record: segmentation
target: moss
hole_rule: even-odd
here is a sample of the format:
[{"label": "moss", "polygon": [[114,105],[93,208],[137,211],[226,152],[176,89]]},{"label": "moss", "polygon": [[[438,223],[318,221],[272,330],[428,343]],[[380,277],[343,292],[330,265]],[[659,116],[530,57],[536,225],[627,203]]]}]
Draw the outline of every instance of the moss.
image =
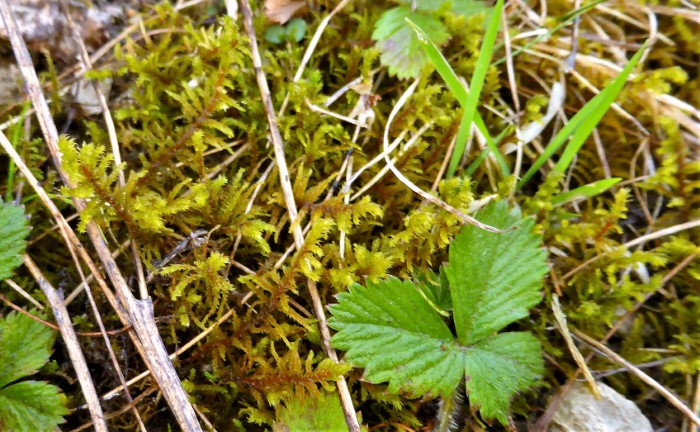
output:
[{"label": "moss", "polygon": [[[114,50],[115,63],[92,75],[115,78],[121,87],[113,107],[124,164],[115,167],[106,130],[98,119],[73,127],[80,140],[61,139],[65,169],[78,188],[62,189],[64,210],[69,195],[90,199],[77,228],[94,219],[115,251],[129,239],[137,243],[148,271],[155,275],[149,286],[164,339],[172,352],[231,311],[231,315],[177,361],[176,365],[195,404],[219,430],[270,428],[281,406],[291,399],[331,389],[335,377],[345,374],[366,424],[400,424],[415,428],[431,424],[436,404],[387,395],[383,386],[362,382],[359,372],[324,360],[305,278],[315,280],[326,304],[352,283],[393,275],[404,278],[443,265],[448,245],[461,226],[455,215],[424,202],[387,172],[359,198],[346,201],[335,181],[350,151],[355,171],[382,152],[383,131],[390,111],[405,89],[405,83],[375,72],[380,58],[371,41],[373,24],[385,9],[378,2],[351,2],[329,25],[298,84],[291,82],[308,43],[271,45],[259,40],[275,108],[287,101],[285,113],[278,118],[302,228],[309,226],[302,249],[293,249],[290,223],[275,168],[262,176],[272,161],[267,122],[253,71],[247,38],[229,17],[205,24],[167,5],[157,6],[143,24],[158,34],[141,41],[128,40]],[[480,199],[494,195],[509,199],[534,218],[550,253],[551,275],[544,295],[558,294],[571,326],[601,339],[624,313],[649,297],[648,303],[610,343],[634,363],[667,358],[649,348],[663,349],[674,356],[657,375],[678,394],[686,394],[685,378],[699,371],[700,359],[697,283],[700,263],[695,258],[672,274],[673,269],[698,251],[698,230],[685,231],[626,251],[624,243],[643,234],[698,218],[699,162],[680,125],[647,100],[657,93],[693,100],[694,72],[674,63],[661,47],[649,53],[651,66],[640,72],[621,99],[621,106],[651,134],[647,137],[618,114],[608,114],[597,128],[612,175],[631,181],[598,197],[563,207],[551,203],[557,193],[605,177],[595,140],[587,141],[568,176],[542,175],[527,191],[514,191],[515,178],[501,178],[486,162],[470,177],[438,181],[434,195],[465,212]],[[396,166],[421,188],[430,191],[461,118],[459,104],[427,67],[411,100],[395,119],[389,137],[412,136],[425,124],[431,124],[408,150],[396,154]],[[354,127],[308,108],[308,103],[320,105],[335,91],[357,77],[376,85],[375,122],[353,143]],[[44,208],[30,195],[23,198],[36,233],[49,232],[29,248],[52,280],[71,290],[79,280],[68,252],[60,247]],[[548,105],[538,81],[555,75],[559,62],[530,53],[520,54],[514,65],[526,112],[521,124],[537,119]],[[458,75],[471,77],[477,57],[482,20],[448,15],[444,21],[453,38],[442,48]],[[536,334],[557,366],[550,364],[544,382],[553,389],[561,379],[559,367],[568,375],[577,369],[563,341],[551,330],[552,312],[543,305],[523,327]],[[512,107],[503,102],[505,75],[500,66],[490,68],[484,88],[481,113],[494,137],[507,127],[500,116],[509,117]],[[47,164],[41,140],[20,141],[22,155],[47,188],[57,191],[55,171]],[[564,113],[573,115],[591,95],[588,88],[569,78]],[[169,422],[161,401],[146,398],[138,407],[152,425]],[[663,28],[673,29],[679,55],[689,53],[696,40],[687,34],[688,23],[674,28],[672,19]],[[600,89],[612,76],[589,64],[579,64],[577,71]],[[311,35],[334,2],[320,0],[306,16]],[[350,113],[361,96],[350,90],[329,108],[341,114]],[[517,404],[516,417],[522,419],[546,402],[527,394]],[[382,161],[364,171],[350,189],[351,196],[378,175],[385,165]],[[85,342],[91,363],[104,372],[112,367],[92,342]],[[596,41],[585,41],[580,52],[608,58],[608,47]],[[610,380],[635,395],[644,385],[624,375]],[[129,371],[143,369],[131,347],[120,340]],[[268,25],[262,14],[257,14],[255,29],[260,36]],[[97,391],[109,391],[117,382],[109,375]],[[126,273],[132,272],[133,262],[126,256],[118,258]],[[105,408],[114,412],[126,402],[115,397]],[[34,284],[23,274],[15,279],[32,292]],[[597,358],[592,367],[602,370],[615,367]],[[524,169],[537,150],[524,148]],[[479,154],[476,143],[465,157],[469,163]],[[129,428],[128,420],[114,419],[112,426]],[[507,131],[502,144],[515,142],[514,133]],[[125,186],[118,185],[119,169],[125,174]],[[91,324],[83,319],[77,326],[90,331]],[[567,13],[554,4],[549,14]],[[74,304],[76,315],[85,311],[85,305]],[[655,169],[642,179],[638,178],[652,164]],[[515,165],[514,153],[506,155],[509,165]],[[115,317],[104,314],[108,324],[117,323]],[[552,127],[544,131],[543,146]]]}]

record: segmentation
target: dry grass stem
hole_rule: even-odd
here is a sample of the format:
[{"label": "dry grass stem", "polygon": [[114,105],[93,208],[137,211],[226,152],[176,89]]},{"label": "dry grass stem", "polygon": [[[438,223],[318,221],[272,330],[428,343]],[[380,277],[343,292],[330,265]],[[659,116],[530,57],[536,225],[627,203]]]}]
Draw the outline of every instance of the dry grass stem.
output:
[{"label": "dry grass stem", "polygon": [[[174,368],[167,356],[167,352],[159,335],[152,316],[152,306],[149,299],[137,301],[133,296],[125,280],[112,256],[99,228],[93,220],[87,227],[88,234],[103,264],[105,270],[115,287],[117,297],[129,316],[126,324],[132,324],[142,346],[136,344],[156,379],[181,428],[185,430],[201,431],[201,429],[191,405]],[[13,14],[6,0],[0,0],[0,11],[19,66],[26,83],[26,87],[35,109],[40,126],[55,165],[64,184],[70,187],[74,186],[62,168],[62,156],[58,148],[58,133],[44,96],[37,76],[27,49],[18,30]],[[74,205],[80,213],[85,207],[84,201],[78,199],[73,199]],[[14,152],[20,161],[13,160],[19,167],[22,161]],[[34,187],[41,189],[34,178]],[[67,231],[71,232],[66,223]]]},{"label": "dry grass stem", "polygon": [[498,233],[502,232],[502,230],[482,223],[477,220],[424,191],[418,187],[401,173],[395,166],[393,162],[389,157],[387,151],[389,147],[389,131],[395,117],[411,95],[420,81],[415,80],[404,93],[393,108],[385,126],[383,143],[384,147],[384,158],[387,164],[396,177],[410,189],[424,199],[445,210],[456,216],[465,223],[469,223],[487,231]]}]

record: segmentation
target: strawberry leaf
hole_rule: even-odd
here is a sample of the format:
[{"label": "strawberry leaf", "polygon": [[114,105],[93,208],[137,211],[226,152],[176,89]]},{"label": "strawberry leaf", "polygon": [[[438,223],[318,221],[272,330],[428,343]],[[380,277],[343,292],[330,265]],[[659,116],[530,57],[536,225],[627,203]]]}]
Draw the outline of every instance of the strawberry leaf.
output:
[{"label": "strawberry leaf", "polygon": [[[515,320],[527,316],[529,308],[539,302],[542,279],[547,269],[541,238],[531,232],[534,221],[522,218],[518,211],[510,212],[504,202],[489,205],[479,214],[481,222],[507,230],[500,234],[493,234],[470,225],[466,226],[450,246],[449,262],[444,271],[449,284],[436,281],[436,275],[422,274],[416,284],[391,277],[383,281],[369,282],[367,286],[353,285],[349,291],[338,296],[338,303],[329,307],[333,316],[328,324],[339,332],[332,337],[332,345],[347,352],[347,362],[365,368],[364,378],[371,382],[389,382],[388,392],[405,392],[412,396],[435,395],[450,398],[464,376],[471,404],[480,409],[484,417],[497,419],[507,425],[510,399],[517,393],[536,383],[544,369],[539,341],[531,334],[523,332],[496,333]],[[457,339],[442,318],[437,287],[447,285],[450,289]]]},{"label": "strawberry leaf", "polygon": [[13,271],[22,263],[22,256],[25,246],[25,239],[29,232],[23,210],[21,207],[6,203],[0,202],[0,280],[4,280],[11,276]]},{"label": "strawberry leaf", "polygon": [[391,277],[386,280],[368,283],[367,287],[355,284],[346,292],[338,295],[339,303],[330,307],[333,317],[329,322],[330,326],[340,332],[332,337],[332,345],[347,352],[347,359],[350,363],[365,367],[365,378],[372,382],[389,381],[389,391],[395,393],[402,391],[415,395],[432,394],[450,394],[462,378],[464,369],[456,366],[462,359],[451,332],[438,314],[424,298],[412,282],[404,282]]},{"label": "strawberry leaf", "polygon": [[400,78],[415,78],[419,76],[422,69],[427,62],[427,56],[423,51],[416,35],[406,21],[406,17],[421,27],[435,44],[439,45],[446,42],[450,36],[445,27],[439,20],[433,16],[412,11],[409,7],[401,6],[386,11],[377,22],[371,38],[376,41],[381,55],[380,59],[383,64],[388,67],[389,73]]},{"label": "strawberry leaf", "polygon": [[468,224],[450,245],[449,262],[445,269],[451,287],[454,309],[454,318],[459,341],[465,345],[470,345],[502,329],[507,325],[528,315],[528,309],[541,301],[540,289],[543,276],[547,273],[546,256],[539,237],[531,231],[535,221],[530,218],[522,219],[518,210],[509,213],[505,201],[488,205],[477,216],[481,222],[507,231],[503,233],[491,233]]},{"label": "strawberry leaf", "polygon": [[0,389],[0,428],[5,431],[22,432],[29,432],[52,431],[59,424],[64,422],[63,417],[69,413],[63,403],[63,397],[56,386],[44,382],[30,381],[23,381]]}]

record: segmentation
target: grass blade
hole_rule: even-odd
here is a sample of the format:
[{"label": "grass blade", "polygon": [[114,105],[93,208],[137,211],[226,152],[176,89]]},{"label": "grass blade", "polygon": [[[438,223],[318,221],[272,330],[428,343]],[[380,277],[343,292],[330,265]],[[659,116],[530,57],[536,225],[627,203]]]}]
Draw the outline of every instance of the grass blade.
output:
[{"label": "grass blade", "polygon": [[[461,146],[461,153],[457,160],[462,156],[472,119],[480,133],[485,137],[489,151],[493,152],[504,175],[508,175],[510,172],[492,137],[489,133],[482,118],[476,109],[472,110],[471,119],[468,118],[467,105],[470,95],[475,94],[475,101],[478,101],[478,95],[475,90],[473,81],[471,92],[467,91],[458,78],[456,74],[440,51],[423,30],[408,19],[409,24],[416,33],[423,49],[450,91],[455,97],[463,108],[464,112],[458,133],[457,146]],[[499,17],[503,2],[499,1],[492,17]],[[492,32],[494,40],[501,20],[497,20],[496,27]],[[490,59],[491,53],[494,43],[491,43],[486,64]],[[484,72],[484,77],[488,68],[488,63]],[[483,76],[480,87],[483,86]],[[482,60],[481,54],[478,61]],[[490,25],[489,30],[494,27]],[[486,36],[484,46],[486,46]],[[448,173],[448,177],[452,175]],[[453,153],[452,158],[455,158]]]},{"label": "grass blade", "polygon": [[[500,26],[501,16],[504,0],[500,0],[496,3],[481,46],[476,65],[470,84],[470,89],[463,107],[463,116],[458,135],[450,161],[447,172],[448,178],[453,176],[465,151],[467,136],[469,133],[486,76],[489,68],[496,39]],[[507,169],[504,160],[501,169],[504,173]]]},{"label": "grass blade", "polygon": [[622,178],[615,178],[605,179],[594,182],[574,189],[560,194],[552,198],[552,203],[555,205],[561,205],[575,200],[581,198],[590,198],[600,194],[609,189],[620,181]]},{"label": "grass blade", "polygon": [[632,58],[611,84],[610,84],[584,106],[557,134],[550,142],[543,152],[518,183],[517,188],[521,188],[558,149],[570,138],[572,138],[553,171],[563,173],[567,169],[573,158],[592,131],[603,117],[626,83],[629,75],[638,62],[647,47],[646,42],[642,47]]}]

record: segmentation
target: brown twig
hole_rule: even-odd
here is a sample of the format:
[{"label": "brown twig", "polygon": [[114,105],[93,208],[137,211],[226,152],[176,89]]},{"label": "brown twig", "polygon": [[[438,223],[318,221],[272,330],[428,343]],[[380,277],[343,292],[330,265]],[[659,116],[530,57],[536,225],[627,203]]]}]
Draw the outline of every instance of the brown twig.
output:
[{"label": "brown twig", "polygon": [[[11,301],[4,295],[0,293],[0,301],[4,302],[8,306],[14,310],[56,331],[60,331],[60,327],[33,314],[25,310]],[[103,337],[103,332],[75,332],[77,336],[86,337]],[[117,330],[105,331],[106,334],[110,336],[115,336],[123,333],[129,330],[131,327],[127,327]]]}]

